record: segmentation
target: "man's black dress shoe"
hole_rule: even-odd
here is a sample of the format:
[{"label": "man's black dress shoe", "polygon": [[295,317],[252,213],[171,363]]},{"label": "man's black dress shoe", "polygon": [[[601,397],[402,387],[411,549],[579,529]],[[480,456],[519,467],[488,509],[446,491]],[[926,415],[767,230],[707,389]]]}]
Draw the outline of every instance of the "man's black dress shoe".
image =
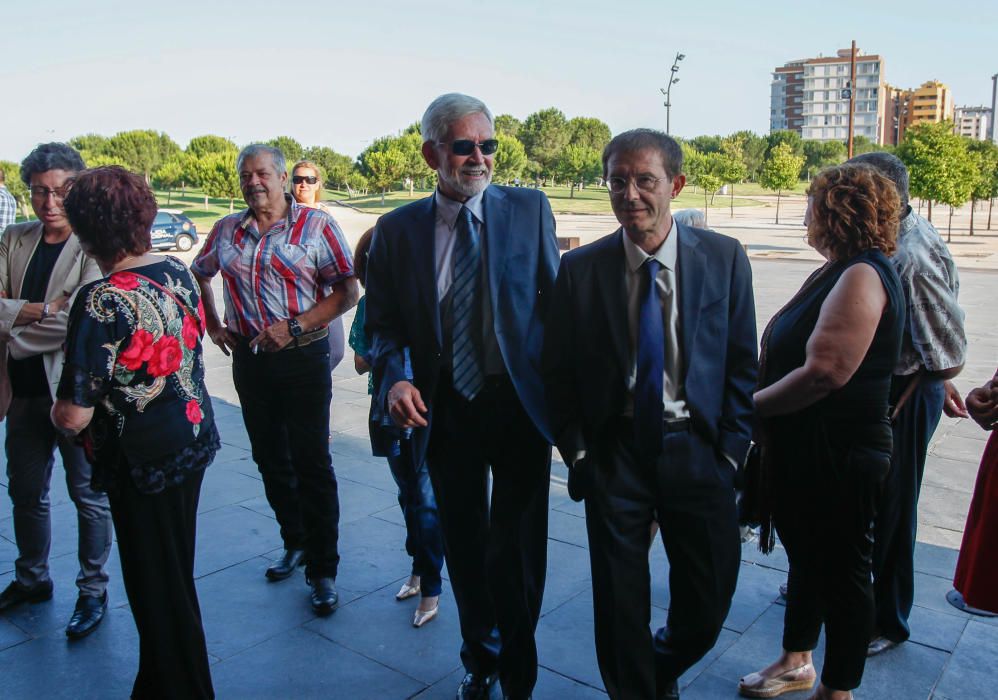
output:
[{"label": "man's black dress shoe", "polygon": [[658,695],[658,700],[679,700],[680,696],[679,689],[677,681],[672,681],[670,685]]},{"label": "man's black dress shoe", "polygon": [[486,676],[479,674],[471,673],[467,673],[458,687],[456,696],[457,700],[491,700],[501,698],[498,677],[494,674]]},{"label": "man's black dress shoe", "polygon": [[93,632],[104,618],[107,608],[108,596],[106,590],[100,598],[81,594],[78,599],[74,612],[66,629],[66,636],[72,639],[79,639]]},{"label": "man's black dress shoe", "polygon": [[285,550],[281,558],[271,564],[267,569],[265,574],[268,579],[272,581],[284,580],[290,576],[298,566],[304,565],[304,550],[296,549]]},{"label": "man's black dress shoe", "polygon": [[0,595],[0,613],[25,603],[37,603],[52,599],[53,587],[51,580],[44,582],[33,587],[26,587],[14,579]]},{"label": "man's black dress shoe", "polygon": [[335,580],[331,577],[318,577],[308,582],[312,589],[311,596],[311,604],[313,609],[316,614],[322,616],[327,615],[333,612],[337,606],[338,602],[338,593],[335,584]]}]

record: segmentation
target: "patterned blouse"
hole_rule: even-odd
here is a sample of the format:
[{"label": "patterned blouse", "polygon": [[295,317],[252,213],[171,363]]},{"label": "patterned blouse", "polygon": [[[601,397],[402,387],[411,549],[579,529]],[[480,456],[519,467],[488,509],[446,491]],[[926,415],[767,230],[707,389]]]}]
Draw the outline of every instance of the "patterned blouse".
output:
[{"label": "patterned blouse", "polygon": [[[94,487],[113,491],[126,472],[140,493],[155,493],[182,482],[188,474],[207,468],[220,444],[205,383],[201,341],[202,308],[196,284],[185,264],[170,256],[159,262],[115,273],[80,289],[70,315],[65,366],[56,396],[96,411],[86,433],[88,450],[94,465]],[[163,289],[169,290],[196,318]]]}]

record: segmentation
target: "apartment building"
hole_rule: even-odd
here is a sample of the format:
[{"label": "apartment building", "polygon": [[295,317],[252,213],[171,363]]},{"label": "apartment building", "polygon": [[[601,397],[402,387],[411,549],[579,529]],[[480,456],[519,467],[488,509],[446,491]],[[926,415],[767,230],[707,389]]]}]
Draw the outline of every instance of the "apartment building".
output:
[{"label": "apartment building", "polygon": [[884,61],[879,55],[864,55],[860,49],[856,50],[856,85],[849,86],[851,49],[841,49],[833,56],[794,60],[774,69],[771,87],[771,131],[786,129],[798,131],[804,140],[833,141],[846,141],[848,137],[850,87],[855,90],[854,135],[862,135],[877,143],[882,143],[884,134],[885,102]]},{"label": "apartment building", "polygon": [[955,107],[954,114],[954,132],[975,140],[987,140],[989,136],[989,130],[992,118],[992,111],[990,107],[980,106],[975,107],[969,106]]},{"label": "apartment building", "polygon": [[896,145],[903,140],[905,131],[912,126],[921,123],[934,123],[954,119],[954,104],[951,91],[946,85],[938,81],[933,80],[923,83],[918,89],[906,89],[885,85],[886,111],[883,144]]}]

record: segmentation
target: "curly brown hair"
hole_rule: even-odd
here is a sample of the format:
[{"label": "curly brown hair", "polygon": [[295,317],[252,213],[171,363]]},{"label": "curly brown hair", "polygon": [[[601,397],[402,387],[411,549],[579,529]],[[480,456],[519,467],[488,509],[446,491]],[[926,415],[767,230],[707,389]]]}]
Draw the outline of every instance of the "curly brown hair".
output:
[{"label": "curly brown hair", "polygon": [[815,248],[824,248],[836,259],[848,259],[866,250],[877,249],[889,256],[895,252],[900,219],[900,199],[895,184],[870,165],[847,163],[822,170],[809,187],[808,193],[811,199],[811,214],[808,236]]},{"label": "curly brown hair", "polygon": [[139,255],[151,249],[151,227],[157,211],[156,200],[143,177],[118,166],[108,166],[84,171],[78,176],[64,202],[67,216],[84,250],[94,258],[103,262],[113,263],[128,255]]}]

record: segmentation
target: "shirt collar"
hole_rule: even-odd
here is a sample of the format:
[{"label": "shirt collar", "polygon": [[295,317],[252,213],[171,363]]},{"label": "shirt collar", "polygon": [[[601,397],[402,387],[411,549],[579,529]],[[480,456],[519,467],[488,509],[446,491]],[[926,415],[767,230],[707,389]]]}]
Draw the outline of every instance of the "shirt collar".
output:
[{"label": "shirt collar", "polygon": [[901,220],[899,230],[899,235],[903,235],[907,233],[918,226],[918,216],[914,208],[910,208],[908,214]]},{"label": "shirt collar", "polygon": [[656,250],[653,255],[649,255],[634,243],[624,231],[622,233],[625,256],[629,269],[634,272],[638,271],[648,258],[653,257],[665,268],[675,272],[678,250],[678,228],[675,218],[673,218],[671,228],[665,240]]},{"label": "shirt collar", "polygon": [[[286,222],[287,227],[290,228],[297,220],[301,212],[304,207],[296,202],[290,193],[284,193],[284,197],[289,206]],[[255,226],[256,221],[254,213],[252,209],[248,208],[243,214],[240,220],[240,227],[247,231],[250,227],[250,222],[254,222],[254,228],[259,228]],[[267,232],[257,232],[262,236]]]},{"label": "shirt collar", "polygon": [[437,213],[437,217],[443,221],[449,229],[454,229],[462,206],[466,206],[479,223],[484,223],[484,211],[483,200],[484,190],[470,198],[464,203],[451,199],[444,195],[437,189],[434,194]]}]

